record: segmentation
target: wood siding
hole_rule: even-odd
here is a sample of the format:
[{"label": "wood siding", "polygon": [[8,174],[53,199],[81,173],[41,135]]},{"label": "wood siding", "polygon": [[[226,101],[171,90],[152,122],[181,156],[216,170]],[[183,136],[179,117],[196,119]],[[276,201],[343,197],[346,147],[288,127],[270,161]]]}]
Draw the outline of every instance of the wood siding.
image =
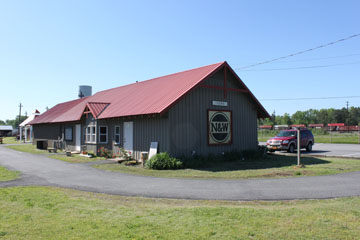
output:
[{"label": "wood siding", "polygon": [[[196,154],[206,155],[209,154],[218,154],[233,150],[255,149],[257,146],[257,114],[255,106],[251,101],[247,94],[233,91],[227,91],[227,97],[224,99],[224,91],[216,89],[198,87],[187,95],[169,111],[170,139],[170,151],[173,156],[191,155],[194,150]],[[232,144],[226,145],[208,146],[208,132],[207,109],[224,110],[228,110],[232,111],[232,125],[233,129],[232,136]],[[203,83],[209,85],[223,86],[224,76],[223,71],[219,72]],[[227,75],[227,85],[239,88],[236,78]],[[212,103],[213,100],[229,102],[227,107],[213,106]]]}]

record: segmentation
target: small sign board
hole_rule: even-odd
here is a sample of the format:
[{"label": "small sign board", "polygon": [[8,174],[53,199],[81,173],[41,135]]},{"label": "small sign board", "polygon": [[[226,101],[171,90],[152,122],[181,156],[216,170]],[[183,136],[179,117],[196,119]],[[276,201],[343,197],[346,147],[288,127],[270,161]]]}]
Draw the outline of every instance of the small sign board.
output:
[{"label": "small sign board", "polygon": [[158,144],[158,142],[151,142],[150,147],[148,159],[149,159],[153,156],[157,154]]},{"label": "small sign board", "polygon": [[217,101],[213,100],[212,103],[212,105],[217,106],[226,106],[224,107],[228,106],[228,102],[221,101]]}]

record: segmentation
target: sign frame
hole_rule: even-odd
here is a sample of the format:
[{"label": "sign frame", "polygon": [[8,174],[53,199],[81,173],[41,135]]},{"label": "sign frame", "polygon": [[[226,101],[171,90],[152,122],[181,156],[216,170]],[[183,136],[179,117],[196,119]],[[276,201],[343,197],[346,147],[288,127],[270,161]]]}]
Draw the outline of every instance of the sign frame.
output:
[{"label": "sign frame", "polygon": [[215,106],[228,107],[228,102],[222,101],[213,100],[212,103],[213,106]]},{"label": "sign frame", "polygon": [[[216,146],[227,145],[231,145],[233,142],[233,126],[232,111],[230,110],[226,110],[212,109],[208,109],[207,112],[207,140],[208,146]],[[218,112],[225,112],[229,113],[230,117],[230,140],[229,142],[221,143],[211,143],[210,140],[210,119],[209,121],[210,113],[211,111]]]}]

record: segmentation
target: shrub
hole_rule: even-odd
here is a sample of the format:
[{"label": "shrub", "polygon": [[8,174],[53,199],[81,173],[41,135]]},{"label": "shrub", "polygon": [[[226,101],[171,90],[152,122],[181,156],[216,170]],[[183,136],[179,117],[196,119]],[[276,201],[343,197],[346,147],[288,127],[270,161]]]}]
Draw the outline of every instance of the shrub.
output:
[{"label": "shrub", "polygon": [[170,156],[168,153],[164,152],[155,155],[148,160],[146,162],[146,167],[150,169],[162,170],[169,169],[179,169],[183,167],[183,163],[178,159],[171,157]]},{"label": "shrub", "polygon": [[99,149],[98,148],[98,153],[101,157],[105,157],[107,160],[107,158],[111,158],[112,156],[112,152],[106,148],[102,147]]},{"label": "shrub", "polygon": [[119,157],[126,161],[130,161],[134,160],[131,154],[132,153],[128,151],[123,148],[120,148],[119,151]]}]

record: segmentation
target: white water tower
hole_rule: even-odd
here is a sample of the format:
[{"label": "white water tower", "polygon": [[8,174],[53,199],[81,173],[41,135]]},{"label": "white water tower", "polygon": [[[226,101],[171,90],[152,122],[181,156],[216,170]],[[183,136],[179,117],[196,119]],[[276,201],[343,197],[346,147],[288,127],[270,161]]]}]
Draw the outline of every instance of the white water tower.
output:
[{"label": "white water tower", "polygon": [[78,97],[81,98],[85,97],[93,95],[92,94],[92,87],[90,86],[84,85],[80,85],[79,88],[79,92]]}]

